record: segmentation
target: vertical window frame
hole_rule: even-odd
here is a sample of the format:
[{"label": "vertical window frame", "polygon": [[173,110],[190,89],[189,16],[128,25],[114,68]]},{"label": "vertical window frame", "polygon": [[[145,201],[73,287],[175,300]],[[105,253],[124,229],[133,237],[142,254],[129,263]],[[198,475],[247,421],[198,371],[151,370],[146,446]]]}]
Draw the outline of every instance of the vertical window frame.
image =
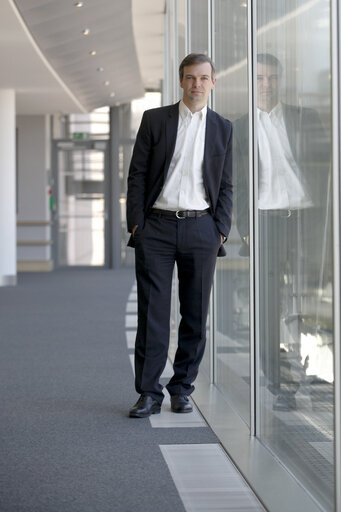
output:
[{"label": "vertical window frame", "polygon": [[341,202],[340,179],[339,174],[341,166],[341,159],[339,143],[341,132],[341,116],[340,112],[341,98],[341,39],[339,35],[339,31],[341,27],[341,10],[338,4],[337,0],[331,0],[330,18],[331,32],[331,67],[332,73],[331,80],[332,112],[332,178],[333,200],[333,273],[334,278],[333,289],[333,306],[334,350],[334,457],[335,489],[335,510],[341,510],[341,393],[341,344],[340,337],[341,333],[340,316],[340,307],[341,303],[340,294],[340,234]]}]

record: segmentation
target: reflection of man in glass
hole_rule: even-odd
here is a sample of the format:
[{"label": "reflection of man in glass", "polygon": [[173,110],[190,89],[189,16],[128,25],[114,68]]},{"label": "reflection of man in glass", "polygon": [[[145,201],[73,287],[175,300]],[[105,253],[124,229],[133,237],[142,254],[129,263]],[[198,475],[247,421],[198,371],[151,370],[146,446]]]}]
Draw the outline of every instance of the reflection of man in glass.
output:
[{"label": "reflection of man in glass", "polygon": [[[291,410],[296,408],[295,396],[308,361],[299,361],[300,336],[302,325],[302,302],[306,293],[315,286],[310,275],[317,275],[313,268],[316,254],[316,244],[321,237],[321,207],[324,203],[327,178],[321,171],[328,160],[325,141],[318,116],[314,110],[285,104],[279,100],[282,67],[277,58],[269,54],[258,54],[257,59],[257,117],[259,177],[258,186],[259,233],[260,331],[260,346],[263,372],[268,380],[268,388],[275,397],[273,407],[277,410]],[[248,152],[248,115],[235,122],[235,158],[237,186],[237,225],[244,242],[244,252],[248,244],[249,231],[248,224],[248,167],[245,156]],[[309,252],[312,256],[309,263]]]}]

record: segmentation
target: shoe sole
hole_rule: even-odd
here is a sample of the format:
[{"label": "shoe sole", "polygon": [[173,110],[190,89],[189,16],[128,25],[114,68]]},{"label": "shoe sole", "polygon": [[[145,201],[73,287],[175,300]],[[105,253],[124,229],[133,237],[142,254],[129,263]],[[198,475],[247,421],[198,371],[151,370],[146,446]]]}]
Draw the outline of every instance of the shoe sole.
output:
[{"label": "shoe sole", "polygon": [[134,418],[145,418],[150,416],[154,414],[160,414],[161,410],[161,406],[160,408],[155,408],[153,409],[148,413],[143,414],[139,413],[129,413],[129,417]]},{"label": "shoe sole", "polygon": [[193,412],[193,409],[181,410],[181,409],[179,410],[171,408],[171,411],[175,413],[189,413]]}]

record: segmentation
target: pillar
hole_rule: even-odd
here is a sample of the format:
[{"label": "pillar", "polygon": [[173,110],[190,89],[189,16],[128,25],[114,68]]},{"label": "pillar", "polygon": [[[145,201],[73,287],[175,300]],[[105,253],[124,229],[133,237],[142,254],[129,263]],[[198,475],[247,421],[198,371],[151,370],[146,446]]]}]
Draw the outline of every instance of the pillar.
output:
[{"label": "pillar", "polygon": [[109,262],[109,267],[116,269],[121,267],[121,228],[120,197],[119,158],[120,124],[120,106],[110,107],[110,185],[111,197],[109,203],[109,223],[111,234],[111,248]]},{"label": "pillar", "polygon": [[15,91],[8,89],[0,89],[0,286],[15,285],[17,273],[16,268],[16,146],[15,123]]}]

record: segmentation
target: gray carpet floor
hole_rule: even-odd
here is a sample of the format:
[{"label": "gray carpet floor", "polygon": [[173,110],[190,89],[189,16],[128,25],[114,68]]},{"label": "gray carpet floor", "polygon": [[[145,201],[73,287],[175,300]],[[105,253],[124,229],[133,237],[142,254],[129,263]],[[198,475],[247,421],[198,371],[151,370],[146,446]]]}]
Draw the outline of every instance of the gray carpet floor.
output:
[{"label": "gray carpet floor", "polygon": [[128,419],[128,410],[137,399],[125,336],[125,307],[134,278],[132,269],[117,270],[83,270],[57,271],[46,274],[22,274],[16,287],[0,288],[0,512],[7,512],[143,512],[184,512],[183,506],[159,448],[159,444],[205,443],[218,442],[209,428],[152,428],[148,419]]}]

